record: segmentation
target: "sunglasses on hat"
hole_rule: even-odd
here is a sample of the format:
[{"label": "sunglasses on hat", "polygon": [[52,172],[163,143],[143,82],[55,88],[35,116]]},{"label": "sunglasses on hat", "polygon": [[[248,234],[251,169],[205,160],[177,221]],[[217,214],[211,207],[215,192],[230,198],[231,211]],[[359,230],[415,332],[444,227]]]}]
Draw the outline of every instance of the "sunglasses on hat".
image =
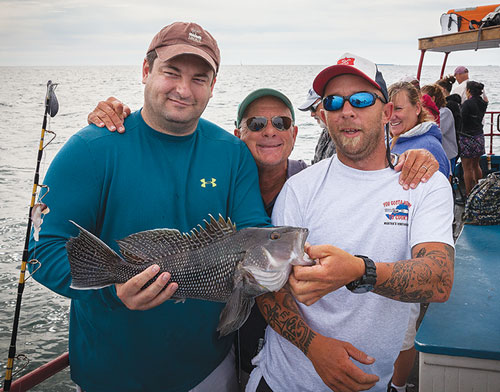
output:
[{"label": "sunglasses on hat", "polygon": [[[251,117],[246,120],[246,126],[250,131],[257,132],[265,128],[268,122],[268,118],[259,116],[257,117]],[[284,116],[275,116],[271,118],[271,123],[273,127],[280,131],[285,131],[289,129],[292,123],[291,118]]]},{"label": "sunglasses on hat", "polygon": [[345,102],[345,101],[349,101],[350,105],[356,108],[363,108],[371,106],[375,104],[377,98],[381,100],[384,103],[386,103],[384,99],[380,96],[372,92],[357,92],[349,96],[329,95],[323,99],[323,106],[325,110],[330,111],[336,111],[342,108]]}]

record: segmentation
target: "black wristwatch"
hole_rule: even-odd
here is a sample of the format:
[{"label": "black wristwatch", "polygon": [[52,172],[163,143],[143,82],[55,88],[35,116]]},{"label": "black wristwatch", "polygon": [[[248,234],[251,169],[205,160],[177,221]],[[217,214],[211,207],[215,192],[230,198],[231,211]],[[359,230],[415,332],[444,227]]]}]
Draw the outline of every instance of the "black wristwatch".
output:
[{"label": "black wristwatch", "polygon": [[365,264],[365,274],[360,278],[362,279],[355,280],[346,285],[347,289],[354,293],[365,293],[373,290],[375,284],[377,279],[376,267],[374,262],[366,256],[360,255],[353,255],[356,257],[362,258]]}]

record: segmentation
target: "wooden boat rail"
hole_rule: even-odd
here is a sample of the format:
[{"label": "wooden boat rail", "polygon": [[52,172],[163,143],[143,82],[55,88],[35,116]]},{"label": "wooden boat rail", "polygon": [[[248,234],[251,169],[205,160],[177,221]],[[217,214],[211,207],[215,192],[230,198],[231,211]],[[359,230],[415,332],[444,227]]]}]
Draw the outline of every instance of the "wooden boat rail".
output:
[{"label": "wooden boat rail", "polygon": [[[13,381],[10,387],[10,392],[24,392],[38,385],[47,379],[69,366],[69,354],[67,352],[27,374]],[[4,392],[4,388],[0,388],[0,392]]]}]

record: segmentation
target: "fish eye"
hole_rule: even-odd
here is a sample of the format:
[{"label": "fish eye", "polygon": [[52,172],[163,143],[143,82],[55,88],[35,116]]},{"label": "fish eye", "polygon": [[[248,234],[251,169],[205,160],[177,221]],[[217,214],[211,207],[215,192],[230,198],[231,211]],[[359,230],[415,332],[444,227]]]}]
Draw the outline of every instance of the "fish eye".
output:
[{"label": "fish eye", "polygon": [[280,238],[280,233],[278,232],[272,232],[270,235],[270,239],[272,240],[276,240]]}]

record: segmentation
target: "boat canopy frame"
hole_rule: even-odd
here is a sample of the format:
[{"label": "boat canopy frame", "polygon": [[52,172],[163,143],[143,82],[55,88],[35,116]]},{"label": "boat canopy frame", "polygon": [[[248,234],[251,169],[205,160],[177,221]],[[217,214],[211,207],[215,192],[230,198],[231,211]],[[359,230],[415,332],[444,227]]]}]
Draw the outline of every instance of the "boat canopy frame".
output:
[{"label": "boat canopy frame", "polygon": [[[416,78],[420,81],[424,58],[426,51],[437,52],[445,53],[439,79],[443,78],[448,56],[452,52],[471,50],[476,51],[480,49],[500,48],[500,25],[490,27],[435,36],[418,39],[418,48],[421,52]],[[490,142],[488,156],[493,156],[493,136],[500,136],[500,111],[487,111],[486,116],[490,118],[490,129],[488,133],[485,133],[485,137],[488,137]]]},{"label": "boat canopy frame", "polygon": [[500,48],[500,26],[491,26],[493,27],[482,28],[477,30],[473,30],[422,38],[418,38],[418,48],[421,52],[417,73],[417,79],[420,80],[424,57],[427,51],[437,52],[441,52],[445,54],[440,75],[440,79],[443,77],[448,57],[451,52],[469,50],[473,50],[493,48]]}]

